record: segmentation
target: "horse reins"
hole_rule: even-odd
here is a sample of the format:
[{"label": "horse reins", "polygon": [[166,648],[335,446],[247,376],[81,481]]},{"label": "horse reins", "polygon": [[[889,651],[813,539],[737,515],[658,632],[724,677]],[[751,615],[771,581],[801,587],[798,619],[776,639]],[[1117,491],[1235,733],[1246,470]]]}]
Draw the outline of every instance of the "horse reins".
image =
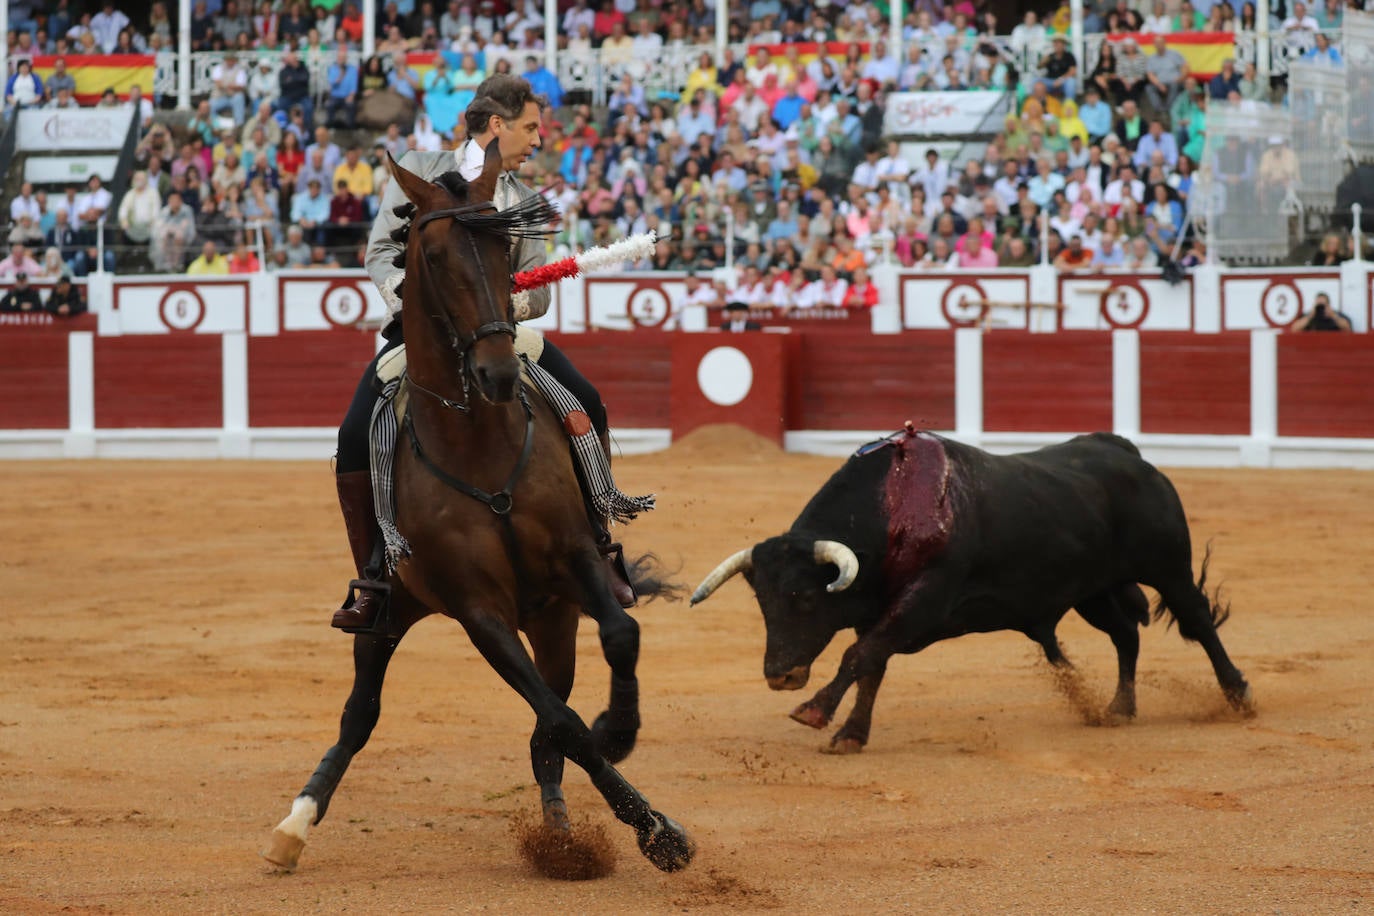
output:
[{"label": "horse reins", "polygon": [[[516,464],[503,487],[492,494],[469,484],[443,470],[430,458],[421,445],[408,410],[403,422],[414,455],[431,474],[451,488],[488,506],[496,515],[508,518],[513,506],[513,488],[528,464],[533,451],[534,413],[522,385],[518,392],[518,399],[526,417],[522,446]],[[452,347],[457,351],[462,366],[463,402],[457,402],[439,395],[410,378],[410,383],[418,390],[436,399],[442,407],[468,412],[469,383],[471,372],[468,354],[477,341],[502,333],[515,340],[516,329],[512,312],[508,306],[506,321],[492,321],[479,326],[468,338],[460,333],[447,309],[440,308],[439,315],[448,330]],[[466,214],[495,209],[493,202],[482,203],[433,211],[416,219],[415,228],[419,229],[435,219],[458,218]],[[493,311],[497,311],[496,299],[483,265],[473,234],[468,232],[467,237],[482,284],[482,290]]]},{"label": "horse reins", "polygon": [[[442,407],[467,412],[468,407],[471,364],[467,356],[472,347],[482,339],[499,334],[509,336],[514,342],[516,331],[512,307],[507,307],[507,320],[488,322],[480,326],[468,337],[459,331],[447,309],[441,308],[438,315],[430,315],[441,320],[449,334],[451,347],[456,351],[460,361],[463,396],[462,401],[453,401],[419,384],[413,377],[409,380],[416,389],[438,401]],[[493,202],[487,202],[437,210],[425,214],[416,220],[414,228],[419,230],[432,221],[443,218],[459,218],[467,214],[496,209]],[[470,231],[467,236],[482,284],[482,288],[493,312],[497,311],[495,296],[483,267],[482,260],[473,235]]]}]

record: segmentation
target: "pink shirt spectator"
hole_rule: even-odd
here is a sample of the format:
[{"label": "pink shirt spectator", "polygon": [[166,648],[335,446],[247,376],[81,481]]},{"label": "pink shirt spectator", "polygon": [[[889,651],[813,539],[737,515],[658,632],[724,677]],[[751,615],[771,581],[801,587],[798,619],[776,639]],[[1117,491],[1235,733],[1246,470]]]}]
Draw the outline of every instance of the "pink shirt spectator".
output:
[{"label": "pink shirt spectator", "polygon": [[22,260],[18,261],[11,255],[0,261],[0,278],[11,279],[19,272],[24,272],[30,277],[37,277],[40,271],[40,266],[33,258],[25,254]]},{"label": "pink shirt spectator", "polygon": [[956,257],[958,267],[979,269],[986,268],[994,268],[998,266],[998,258],[994,251],[985,246],[976,255],[972,255],[966,250],[959,252]]}]

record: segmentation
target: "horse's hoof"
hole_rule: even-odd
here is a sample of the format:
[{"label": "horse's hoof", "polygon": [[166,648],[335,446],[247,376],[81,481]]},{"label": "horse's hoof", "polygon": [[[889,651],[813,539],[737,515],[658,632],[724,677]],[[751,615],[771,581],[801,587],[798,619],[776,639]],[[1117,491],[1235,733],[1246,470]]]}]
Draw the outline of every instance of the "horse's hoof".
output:
[{"label": "horse's hoof", "polygon": [[830,717],[818,706],[809,701],[799,706],[790,713],[790,718],[799,723],[815,729],[825,728],[830,722]]},{"label": "horse's hoof", "polygon": [[597,754],[610,763],[615,764],[625,760],[635,747],[638,728],[637,720],[632,728],[624,729],[613,729],[609,723],[609,711],[603,711],[595,720],[591,729],[593,743]]},{"label": "horse's hoof", "polygon": [[650,811],[657,824],[652,829],[638,832],[638,845],[643,855],[657,868],[665,872],[678,872],[690,863],[695,855],[696,847],[681,826],[660,812]]},{"label": "horse's hoof", "polygon": [[822,753],[837,755],[848,755],[861,753],[865,744],[854,738],[836,736],[829,744],[821,748]]},{"label": "horse's hoof", "polygon": [[261,856],[273,865],[286,871],[294,871],[298,864],[299,859],[305,845],[305,839],[277,829],[273,833],[268,846],[260,852]]},{"label": "horse's hoof", "polygon": [[545,804],[543,808],[543,824],[549,830],[564,833],[571,833],[571,826],[567,808],[564,800],[555,800]]},{"label": "horse's hoof", "polygon": [[1229,704],[1246,718],[1253,718],[1257,715],[1257,711],[1252,690],[1249,684],[1245,682],[1242,689],[1238,690],[1227,689],[1225,693]]}]

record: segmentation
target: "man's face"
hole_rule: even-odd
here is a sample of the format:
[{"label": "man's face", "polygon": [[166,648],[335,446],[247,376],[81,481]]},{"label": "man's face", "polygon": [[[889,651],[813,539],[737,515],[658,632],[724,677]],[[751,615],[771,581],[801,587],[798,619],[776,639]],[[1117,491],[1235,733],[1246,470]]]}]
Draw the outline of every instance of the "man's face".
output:
[{"label": "man's face", "polygon": [[540,106],[533,101],[527,102],[521,115],[516,119],[509,121],[497,115],[492,116],[491,123],[493,131],[498,140],[504,169],[511,170],[518,169],[533,153],[541,144],[539,133],[540,117]]}]

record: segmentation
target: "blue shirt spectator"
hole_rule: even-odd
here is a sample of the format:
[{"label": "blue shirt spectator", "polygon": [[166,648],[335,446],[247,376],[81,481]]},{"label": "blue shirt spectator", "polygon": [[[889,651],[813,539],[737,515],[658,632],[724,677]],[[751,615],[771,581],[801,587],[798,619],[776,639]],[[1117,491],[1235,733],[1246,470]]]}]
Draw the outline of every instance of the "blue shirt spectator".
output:
[{"label": "blue shirt spectator", "polygon": [[580,139],[573,139],[564,153],[560,165],[560,172],[566,181],[575,186],[580,187],[584,184],[587,172],[587,166],[592,157],[592,149],[584,144]]},{"label": "blue shirt spectator", "polygon": [[546,68],[540,65],[537,58],[532,55],[526,58],[527,68],[523,75],[535,92],[546,97],[550,105],[556,108],[562,106],[563,91],[556,76]]},{"label": "blue shirt spectator", "polygon": [[1088,132],[1090,139],[1094,140],[1103,137],[1111,131],[1113,116],[1112,107],[1095,92],[1089,92],[1087,98],[1079,109],[1079,116]]},{"label": "blue shirt spectator", "polygon": [[1209,95],[1211,99],[1223,101],[1227,99],[1232,91],[1240,92],[1241,75],[1235,71],[1234,59],[1228,58],[1223,61],[1222,68],[1212,79],[1209,83]]},{"label": "blue shirt spectator", "polygon": [[387,78],[389,87],[405,98],[411,100],[416,100],[416,87],[420,85],[420,77],[417,71],[407,65],[404,55],[396,54],[393,58],[393,68]]},{"label": "blue shirt spectator", "polygon": [[1149,168],[1154,151],[1159,151],[1163,156],[1166,165],[1171,172],[1176,167],[1179,153],[1176,141],[1172,134],[1164,131],[1160,121],[1152,121],[1148,132],[1140,137],[1134,156],[1134,163],[1142,173]]},{"label": "blue shirt spectator", "polygon": [[330,214],[330,197],[322,193],[317,179],[311,179],[308,184],[308,188],[293,195],[291,210],[291,222],[298,224],[306,223],[316,225],[328,223]]},{"label": "blue shirt spectator", "polygon": [[785,130],[800,117],[802,107],[806,102],[796,91],[795,85],[789,85],[787,93],[776,101],[773,108],[772,117],[781,130]]},{"label": "blue shirt spectator", "polygon": [[342,100],[357,94],[359,75],[357,64],[342,65],[337,61],[328,67],[327,76],[327,82],[329,86],[329,95],[331,99]]}]

